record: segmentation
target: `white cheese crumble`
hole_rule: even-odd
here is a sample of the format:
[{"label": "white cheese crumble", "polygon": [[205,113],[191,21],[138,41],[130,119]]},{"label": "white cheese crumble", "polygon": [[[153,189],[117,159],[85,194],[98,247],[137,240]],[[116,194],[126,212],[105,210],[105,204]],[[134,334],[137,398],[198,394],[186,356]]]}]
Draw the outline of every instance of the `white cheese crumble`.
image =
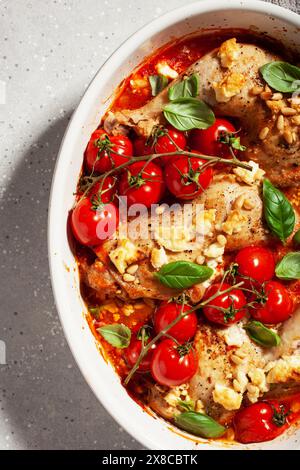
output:
[{"label": "white cheese crumble", "polygon": [[109,257],[112,262],[120,273],[124,274],[128,266],[139,259],[139,251],[137,247],[130,240],[126,239],[119,240],[117,248],[116,248],[109,253]]}]

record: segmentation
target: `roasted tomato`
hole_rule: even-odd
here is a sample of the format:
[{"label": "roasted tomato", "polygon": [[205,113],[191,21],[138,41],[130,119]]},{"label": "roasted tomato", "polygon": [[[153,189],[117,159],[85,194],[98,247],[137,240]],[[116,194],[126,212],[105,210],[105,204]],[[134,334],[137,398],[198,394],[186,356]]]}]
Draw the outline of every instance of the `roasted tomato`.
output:
[{"label": "roasted tomato", "polygon": [[[136,156],[149,155],[153,153],[170,153],[178,151],[178,147],[183,150],[186,148],[186,139],[184,133],[179,131],[171,126],[167,126],[164,128],[157,128],[157,129],[150,138],[146,139],[141,137],[137,138],[134,142],[134,151]],[[171,156],[167,156],[165,157],[159,158],[159,162],[164,165],[170,160],[175,157]],[[157,159],[155,162],[157,163]]]},{"label": "roasted tomato", "polygon": [[204,314],[208,320],[214,323],[227,326],[238,321],[246,315],[247,311],[246,306],[246,299],[242,291],[238,289],[234,289],[227,293],[221,293],[231,287],[230,285],[225,283],[221,284],[217,283],[210,286],[205,293],[204,300],[208,299],[220,290],[220,294],[206,305],[203,309]]},{"label": "roasted tomato", "polygon": [[97,197],[100,204],[100,202],[105,203],[112,202],[114,199],[117,187],[117,179],[112,176],[109,176],[105,177],[103,184],[101,180],[94,185],[91,189],[89,193],[89,197],[95,196],[95,201]]},{"label": "roasted tomato", "polygon": [[[164,329],[182,313],[190,310],[191,306],[186,304],[184,305],[174,302],[162,302],[155,312],[154,317],[154,327],[157,334]],[[176,324],[167,331],[167,334],[174,338],[180,342],[184,342],[194,337],[197,329],[197,316],[195,312],[191,312],[185,316]]]},{"label": "roasted tomato", "polygon": [[85,153],[85,165],[88,171],[88,172],[103,173],[121,165],[122,164],[127,162],[129,157],[133,155],[133,149],[132,144],[129,138],[123,135],[109,136],[104,130],[100,129],[93,133],[87,146]]},{"label": "roasted tomato", "polygon": [[71,216],[71,225],[74,236],[81,244],[89,246],[96,246],[100,244],[105,240],[111,237],[115,232],[117,228],[119,219],[118,214],[118,208],[112,203],[103,204],[99,202],[98,198],[94,196],[84,198],[79,201],[73,210]]},{"label": "roasted tomato", "polygon": [[180,385],[191,379],[196,372],[197,366],[196,356],[192,348],[187,344],[178,346],[174,340],[166,339],[159,343],[153,355],[151,366],[151,372],[153,377],[159,384],[171,387]]},{"label": "roasted tomato", "polygon": [[[131,341],[129,347],[125,350],[125,354],[128,365],[132,368],[136,363],[138,359],[141,352],[142,346],[142,341],[135,336]],[[139,365],[138,370],[140,372],[145,372],[150,371],[153,353],[156,348],[156,344],[154,344],[146,355],[142,360]],[[145,342],[146,345],[150,339]]]},{"label": "roasted tomato", "polygon": [[272,400],[255,403],[239,411],[235,414],[234,421],[235,437],[238,442],[245,444],[257,442],[262,442],[274,439],[285,431],[288,427],[287,410],[275,400]]},{"label": "roasted tomato", "polygon": [[144,161],[140,161],[134,163],[125,169],[121,177],[119,187],[119,194],[122,196],[127,196],[127,202],[128,206],[135,204],[143,204],[147,207],[149,207],[153,204],[158,203],[163,195],[164,191],[164,185],[162,169],[157,165],[151,162]]},{"label": "roasted tomato", "polygon": [[275,262],[274,257],[272,251],[267,248],[259,246],[249,246],[240,250],[236,257],[235,261],[238,265],[238,273],[242,276],[250,278],[261,283],[270,280],[274,276],[275,272]]},{"label": "roasted tomato", "polygon": [[170,161],[165,168],[165,178],[166,184],[170,192],[179,199],[188,200],[193,199],[204,191],[208,187],[212,180],[213,175],[213,171],[211,167],[203,167],[203,165],[208,162],[200,158],[183,156]]},{"label": "roasted tomato", "polygon": [[225,158],[231,157],[230,149],[228,144],[222,142],[226,137],[233,135],[236,131],[235,127],[227,119],[217,118],[214,124],[208,128],[203,130],[197,129],[193,129],[190,133],[189,140],[189,144],[191,148],[193,148],[203,154]]},{"label": "roasted tomato", "polygon": [[292,297],[286,287],[282,284],[276,281],[269,281],[262,286],[257,297],[253,307],[250,311],[251,314],[255,319],[268,324],[276,324],[287,320],[292,314],[294,310],[294,305]]}]

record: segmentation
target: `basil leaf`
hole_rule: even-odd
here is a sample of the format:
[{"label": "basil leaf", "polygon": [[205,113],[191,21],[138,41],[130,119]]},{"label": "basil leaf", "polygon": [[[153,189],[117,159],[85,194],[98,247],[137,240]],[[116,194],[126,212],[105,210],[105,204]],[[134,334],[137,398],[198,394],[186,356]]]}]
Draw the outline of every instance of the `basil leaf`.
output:
[{"label": "basil leaf", "polygon": [[152,94],[152,96],[156,96],[166,87],[168,83],[168,79],[166,76],[160,75],[152,75],[148,77],[151,88]]},{"label": "basil leaf", "polygon": [[269,348],[279,345],[281,341],[280,337],[275,332],[268,328],[259,321],[251,321],[246,325],[244,327],[248,334],[251,339],[256,343],[263,347]]},{"label": "basil leaf", "polygon": [[297,230],[293,237],[293,242],[296,247],[299,246],[300,246],[300,229],[298,230]]},{"label": "basil leaf", "polygon": [[128,347],[130,343],[131,337],[131,330],[126,326],[122,324],[113,324],[109,325],[106,325],[97,329],[97,330],[106,341],[111,345],[117,348],[123,349]]},{"label": "basil leaf", "polygon": [[188,411],[174,417],[175,422],[178,427],[197,436],[205,438],[216,438],[221,436],[226,432],[226,428],[220,424],[210,417],[204,414],[192,411]]},{"label": "basil leaf", "polygon": [[290,64],[286,62],[279,61],[275,61],[264,65],[260,69],[262,76],[269,86],[278,91],[286,93],[292,93],[300,88],[300,68]]},{"label": "basil leaf", "polygon": [[94,318],[97,320],[99,320],[100,314],[100,307],[91,307],[90,306],[89,311],[93,317]]},{"label": "basil leaf", "polygon": [[275,271],[277,277],[285,280],[300,279],[300,252],[291,252],[284,256],[282,260],[277,264]]},{"label": "basil leaf", "polygon": [[269,180],[265,179],[263,185],[264,217],[271,231],[283,242],[290,236],[293,231],[295,224],[295,214],[293,208],[288,200],[281,191],[280,191],[271,184]]},{"label": "basil leaf", "polygon": [[207,266],[202,266],[195,263],[190,262],[186,261],[175,261],[164,265],[158,272],[154,274],[159,280],[163,284],[169,287],[179,289],[183,289],[188,288],[195,284],[203,282],[211,277],[213,273],[213,269]]},{"label": "basil leaf", "polygon": [[169,88],[168,92],[168,96],[170,101],[176,100],[180,98],[184,98],[195,97],[198,95],[199,91],[199,78],[197,74],[192,74],[191,76],[177,83]]},{"label": "basil leaf", "polygon": [[206,129],[212,125],[215,121],[215,117],[213,112],[207,104],[200,100],[193,98],[180,98],[171,102],[164,107],[163,112],[166,119],[172,126],[181,131],[187,131],[195,128],[202,129]]}]

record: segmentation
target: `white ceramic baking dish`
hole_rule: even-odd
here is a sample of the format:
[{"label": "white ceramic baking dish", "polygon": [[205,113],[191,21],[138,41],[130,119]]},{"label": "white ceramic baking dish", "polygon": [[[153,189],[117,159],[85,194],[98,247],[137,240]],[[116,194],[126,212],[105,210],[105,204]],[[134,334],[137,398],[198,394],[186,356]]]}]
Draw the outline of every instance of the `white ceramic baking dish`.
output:
[{"label": "white ceramic baking dish", "polygon": [[[74,202],[74,193],[83,158],[83,153],[90,135],[97,126],[110,101],[105,101],[117,86],[143,58],[170,40],[206,28],[249,28],[256,32],[263,32],[283,42],[286,46],[300,50],[300,17],[291,11],[260,1],[214,0],[205,0],[179,8],[155,20],[130,37],[107,61],[98,72],[86,92],[72,118],[63,140],[56,164],[50,199],[49,224],[49,256],[53,289],[57,307],[66,337],[75,358],[86,380],[100,401],[121,426],[149,449],[198,449],[227,448],[245,448],[245,446],[203,441],[184,437],[184,433],[172,428],[170,424],[142,410],[128,395],[121,385],[118,377],[110,365],[105,362],[101,355],[84,317],[85,306],[80,296],[78,275],[75,261],[69,246],[67,235],[67,221],[68,213]],[[279,447],[293,449],[299,447],[297,440],[300,436],[300,431],[290,430],[286,435],[272,442],[247,446],[253,448],[274,449]]]}]

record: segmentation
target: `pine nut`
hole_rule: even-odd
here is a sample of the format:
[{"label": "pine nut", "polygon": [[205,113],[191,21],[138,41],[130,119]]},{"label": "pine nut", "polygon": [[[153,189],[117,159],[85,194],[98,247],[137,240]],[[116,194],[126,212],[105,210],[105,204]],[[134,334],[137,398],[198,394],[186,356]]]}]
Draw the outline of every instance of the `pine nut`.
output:
[{"label": "pine nut", "polygon": [[243,359],[238,356],[234,354],[231,357],[232,362],[237,365],[239,365],[243,363]]},{"label": "pine nut", "polygon": [[279,131],[283,131],[284,129],[285,121],[283,115],[281,115],[278,117],[277,124],[277,128]]},{"label": "pine nut", "polygon": [[293,136],[290,130],[286,130],[283,135],[286,141],[289,145],[293,143]]},{"label": "pine nut", "polygon": [[268,127],[264,127],[260,132],[259,134],[259,138],[262,140],[264,140],[267,136],[269,132],[269,128]]},{"label": "pine nut", "polygon": [[205,257],[201,255],[199,255],[196,259],[196,263],[200,265],[204,264],[205,260]]},{"label": "pine nut", "polygon": [[271,92],[271,89],[266,83],[265,88],[266,93],[267,92]]},{"label": "pine nut", "polygon": [[243,208],[247,210],[252,210],[255,206],[253,202],[249,199],[245,199],[243,204]]},{"label": "pine nut", "polygon": [[283,95],[280,93],[275,93],[273,94],[271,99],[275,101],[277,101],[283,99]]},{"label": "pine nut", "polygon": [[281,109],[281,113],[285,116],[293,116],[297,114],[297,111],[293,108],[288,107],[284,107]]},{"label": "pine nut", "polygon": [[233,387],[236,392],[241,392],[242,390],[240,382],[238,380],[234,379],[233,382]]},{"label": "pine nut", "polygon": [[135,276],[134,276],[130,274],[126,273],[123,276],[123,280],[126,282],[131,282],[135,281]]},{"label": "pine nut", "polygon": [[221,234],[217,236],[217,241],[221,246],[225,246],[227,242],[227,240],[225,236]]},{"label": "pine nut", "polygon": [[266,101],[266,100],[270,100],[272,96],[272,92],[264,91],[260,94],[260,96],[261,98]]},{"label": "pine nut", "polygon": [[292,118],[292,122],[297,125],[300,125],[300,115],[296,115],[298,116],[295,116]]},{"label": "pine nut", "polygon": [[129,266],[126,271],[128,271],[126,272],[132,275],[135,274],[138,269],[139,266],[136,264],[132,264],[134,265]]},{"label": "pine nut", "polygon": [[259,95],[264,91],[263,87],[258,86],[254,86],[251,90],[251,94],[255,96]]},{"label": "pine nut", "polygon": [[242,194],[235,199],[237,200],[235,200],[233,205],[235,209],[241,209],[244,203],[244,200],[245,198],[243,194]]}]

